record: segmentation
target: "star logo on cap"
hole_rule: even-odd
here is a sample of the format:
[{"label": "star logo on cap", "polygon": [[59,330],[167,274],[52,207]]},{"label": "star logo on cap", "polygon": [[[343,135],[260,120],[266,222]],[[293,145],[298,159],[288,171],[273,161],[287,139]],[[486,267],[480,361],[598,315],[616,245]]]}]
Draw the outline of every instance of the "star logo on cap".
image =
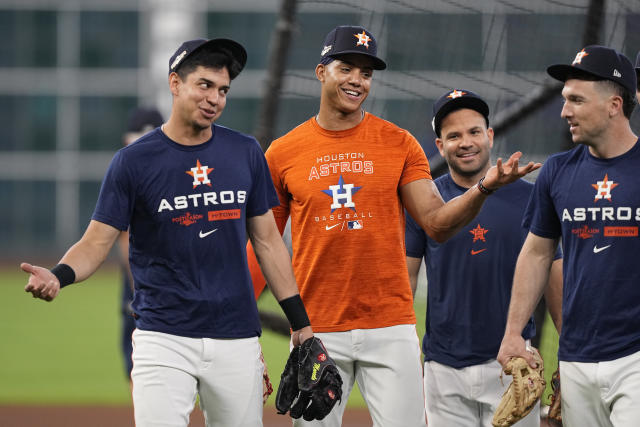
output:
[{"label": "star logo on cap", "polygon": [[460,97],[461,97],[467,93],[462,91],[456,90],[455,89],[446,97],[449,98],[454,99]]},{"label": "star logo on cap", "polygon": [[371,39],[363,29],[362,33],[356,34],[354,34],[354,37],[358,38],[358,42],[356,46],[360,45],[364,45],[368,50],[369,45],[368,42],[372,40]]},{"label": "star logo on cap", "polygon": [[581,63],[581,61],[584,57],[590,55],[582,49],[580,52],[578,52],[573,62],[572,61],[572,65],[579,64]]}]

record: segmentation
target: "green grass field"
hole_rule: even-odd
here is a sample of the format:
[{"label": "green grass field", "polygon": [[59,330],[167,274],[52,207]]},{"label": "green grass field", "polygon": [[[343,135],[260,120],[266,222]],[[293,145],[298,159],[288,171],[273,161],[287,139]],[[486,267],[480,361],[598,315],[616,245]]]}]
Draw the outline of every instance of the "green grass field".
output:
[{"label": "green grass field", "polygon": [[[86,282],[65,288],[57,299],[51,303],[33,299],[23,291],[27,276],[17,267],[11,270],[4,269],[0,273],[0,335],[2,342],[0,353],[0,405],[79,405],[130,405],[130,394],[119,345],[120,311],[120,289],[119,274],[116,269],[103,268]],[[288,355],[288,338],[265,330],[260,340],[275,390]],[[556,366],[557,336],[551,322],[547,321],[544,328],[541,349],[545,361],[547,382]],[[425,302],[420,300],[415,306],[420,337],[424,331]],[[261,309],[280,313],[279,306],[269,294],[258,302]],[[364,402],[358,390],[354,390],[349,400],[349,406],[364,407]],[[275,393],[269,399],[269,404],[273,405]]]}]

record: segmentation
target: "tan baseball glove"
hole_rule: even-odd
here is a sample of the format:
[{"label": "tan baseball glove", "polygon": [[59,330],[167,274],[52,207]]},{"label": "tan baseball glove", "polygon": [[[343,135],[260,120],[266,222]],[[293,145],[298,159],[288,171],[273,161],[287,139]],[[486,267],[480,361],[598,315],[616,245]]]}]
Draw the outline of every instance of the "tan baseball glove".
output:
[{"label": "tan baseball glove", "polygon": [[553,393],[550,395],[551,400],[548,417],[551,420],[555,421],[557,426],[562,426],[561,403],[561,393],[560,380],[559,367],[552,375],[551,381],[551,385]]},{"label": "tan baseball glove", "polygon": [[518,357],[514,357],[508,362],[504,368],[504,373],[513,376],[513,380],[503,395],[500,403],[494,415],[492,422],[493,426],[498,427],[509,427],[529,414],[537,403],[543,392],[546,385],[543,374],[543,362],[538,352],[534,350],[534,356],[538,364],[537,368],[531,368],[525,359]]}]

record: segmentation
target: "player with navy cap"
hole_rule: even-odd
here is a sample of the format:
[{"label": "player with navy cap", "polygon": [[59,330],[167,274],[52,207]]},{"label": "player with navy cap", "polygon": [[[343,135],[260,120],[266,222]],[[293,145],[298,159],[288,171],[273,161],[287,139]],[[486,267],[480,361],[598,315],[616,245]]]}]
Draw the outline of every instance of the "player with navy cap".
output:
[{"label": "player with navy cap", "polygon": [[[421,260],[425,259],[428,285],[427,296],[426,330],[422,345],[425,359],[424,367],[425,403],[428,422],[436,426],[491,426],[493,415],[507,386],[499,380],[502,369],[496,358],[505,327],[515,263],[527,230],[523,223],[523,216],[533,185],[523,180],[519,180],[489,196],[477,216],[457,234],[442,244],[429,237],[411,217],[407,215],[406,234],[407,263],[412,289],[416,289]],[[491,166],[490,158],[494,133],[489,124],[489,106],[480,96],[467,89],[450,89],[434,103],[432,125],[437,137],[435,142],[440,153],[449,166],[449,173],[434,181],[443,199],[448,201],[463,194],[483,177]],[[547,301],[559,329],[562,279],[561,259],[557,259],[553,265]],[[518,426],[540,426],[539,406],[518,424]],[[528,341],[535,335],[535,327],[531,318],[521,335]]]},{"label": "player with navy cap", "polygon": [[[347,399],[356,380],[366,402],[375,426],[396,427],[425,426],[425,418],[419,340],[416,333],[412,294],[405,263],[404,242],[404,206],[409,210],[435,240],[442,241],[452,236],[475,216],[487,196],[482,189],[502,187],[536,168],[534,163],[518,168],[519,154],[487,171],[483,187],[475,186],[455,200],[445,204],[432,181],[426,156],[416,139],[406,130],[364,111],[363,103],[371,90],[374,73],[387,67],[380,57],[376,38],[365,27],[345,25],[334,28],[325,36],[315,74],[321,85],[319,113],[271,144],[266,155],[281,204],[273,211],[282,230],[291,216],[294,271],[314,329],[330,351],[343,379],[343,399],[325,419],[311,425],[340,426]],[[264,279],[253,283],[258,288],[264,285]],[[307,425],[303,420],[296,420],[294,425]]]},{"label": "player with navy cap", "polygon": [[527,358],[533,364],[531,356],[527,354],[521,334],[544,288],[555,245],[561,238],[564,257],[563,276],[562,330],[558,354],[562,386],[562,420],[567,426],[637,426],[640,416],[640,265],[636,260],[640,249],[640,186],[637,178],[640,165],[640,145],[629,124],[629,118],[635,105],[636,73],[632,64],[625,56],[608,47],[593,45],[580,50],[571,64],[551,65],[546,71],[553,77],[565,83],[561,93],[564,99],[561,117],[567,120],[572,139],[577,146],[570,151],[553,155],[545,163],[536,181],[527,214],[531,217],[530,231],[517,261],[507,325],[498,359],[504,366],[510,357],[518,355]]},{"label": "player with navy cap", "polygon": [[263,366],[258,340],[261,330],[246,259],[246,236],[252,240],[263,270],[293,329],[292,341],[294,345],[314,336],[293,275],[290,258],[277,229],[271,209],[278,201],[262,150],[254,138],[215,124],[225,108],[231,80],[239,74],[246,62],[246,52],[240,44],[228,39],[198,40],[184,42],[170,59],[168,80],[173,99],[171,114],[167,122],[116,153],[107,171],[92,219],[84,235],[51,271],[25,263],[20,267],[31,276],[25,290],[35,297],[50,301],[58,295],[60,288],[86,279],[100,266],[121,231],[130,231],[130,264],[135,290],[132,307],[136,321],[132,374],[135,421],[137,426],[187,426],[197,395],[208,426],[262,426]]}]

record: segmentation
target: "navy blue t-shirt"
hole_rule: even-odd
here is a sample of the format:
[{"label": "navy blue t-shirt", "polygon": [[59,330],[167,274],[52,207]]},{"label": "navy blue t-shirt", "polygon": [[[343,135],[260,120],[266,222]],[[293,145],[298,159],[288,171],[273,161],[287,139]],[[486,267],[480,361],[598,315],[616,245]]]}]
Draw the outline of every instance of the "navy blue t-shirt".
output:
[{"label": "navy blue t-shirt", "polygon": [[261,332],[255,299],[246,259],[246,218],[263,214],[279,203],[262,150],[255,139],[224,127],[212,125],[212,139],[197,146],[180,145],[171,140],[158,128],[116,153],[105,176],[93,219],[120,229],[130,231],[130,264],[135,286],[134,308],[137,328],[189,337],[236,338],[259,336]]},{"label": "navy blue t-shirt", "polygon": [[581,145],[570,151],[551,156],[545,163],[537,180],[528,210],[531,216],[531,232],[545,238],[562,238],[564,258],[563,324],[558,356],[563,361],[592,362],[611,360],[640,351],[640,241],[638,230],[640,223],[640,144],[636,143],[634,147],[623,155],[609,159],[596,158],[590,154],[587,147]]},{"label": "navy blue t-shirt", "polygon": [[[527,232],[522,224],[524,212],[533,186],[522,179],[502,188],[487,198],[479,214],[466,226],[443,244],[433,241],[407,214],[406,250],[407,256],[425,259],[428,284],[426,322],[426,331],[422,345],[426,360],[431,360],[456,368],[480,364],[496,357],[504,334],[516,261]],[[457,185],[448,173],[434,181],[445,202],[469,190]],[[522,334],[525,339],[529,339],[535,335],[534,319],[530,319]]]}]

